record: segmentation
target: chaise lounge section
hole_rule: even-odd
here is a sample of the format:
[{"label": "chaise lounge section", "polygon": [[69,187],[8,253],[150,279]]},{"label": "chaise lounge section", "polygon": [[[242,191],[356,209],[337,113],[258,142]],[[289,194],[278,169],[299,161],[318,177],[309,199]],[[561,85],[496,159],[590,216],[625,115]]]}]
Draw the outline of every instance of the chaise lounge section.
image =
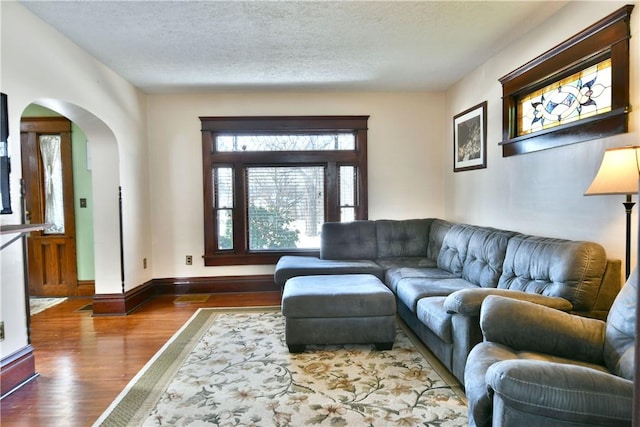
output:
[{"label": "chaise lounge section", "polygon": [[320,257],[283,256],[276,266],[273,280],[284,289],[289,278],[304,276],[368,274],[378,277],[395,295],[398,314],[412,330],[462,384],[467,356],[473,347],[483,340],[478,320],[481,303],[489,295],[499,295],[533,302],[566,312],[601,319],[605,318],[622,284],[620,260],[608,260],[604,248],[596,243],[532,236],[511,231],[466,224],[456,224],[440,219],[426,219],[359,221],[323,224]]}]

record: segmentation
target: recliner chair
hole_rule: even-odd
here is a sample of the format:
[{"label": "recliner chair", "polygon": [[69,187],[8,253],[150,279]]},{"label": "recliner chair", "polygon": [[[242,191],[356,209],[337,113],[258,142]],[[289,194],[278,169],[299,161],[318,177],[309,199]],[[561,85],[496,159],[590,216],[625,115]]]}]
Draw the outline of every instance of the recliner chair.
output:
[{"label": "recliner chair", "polygon": [[484,342],[476,346],[469,355],[465,371],[465,389],[469,406],[469,425],[479,427],[494,426],[631,426],[633,401],[634,357],[638,276],[637,269],[631,275],[613,303],[606,322],[573,315],[531,303],[492,295],[483,302],[480,319]]}]

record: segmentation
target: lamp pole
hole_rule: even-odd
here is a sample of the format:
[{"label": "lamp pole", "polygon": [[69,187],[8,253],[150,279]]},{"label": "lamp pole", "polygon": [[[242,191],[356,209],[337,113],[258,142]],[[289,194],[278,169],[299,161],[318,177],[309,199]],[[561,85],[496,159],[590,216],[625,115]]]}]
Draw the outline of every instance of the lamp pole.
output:
[{"label": "lamp pole", "polygon": [[626,200],[623,204],[625,208],[626,214],[626,238],[625,253],[626,257],[625,262],[625,280],[629,278],[630,272],[631,256],[630,252],[631,236],[631,217],[632,209],[635,203],[631,201],[631,194],[626,194]]}]

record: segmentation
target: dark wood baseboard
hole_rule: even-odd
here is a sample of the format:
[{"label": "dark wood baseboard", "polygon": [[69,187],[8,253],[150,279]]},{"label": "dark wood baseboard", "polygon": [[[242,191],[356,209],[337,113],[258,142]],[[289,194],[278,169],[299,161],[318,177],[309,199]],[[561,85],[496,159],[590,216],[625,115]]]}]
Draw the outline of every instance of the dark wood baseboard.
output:
[{"label": "dark wood baseboard", "polygon": [[78,296],[93,296],[95,293],[95,281],[93,280],[78,280],[78,287],[77,285]]},{"label": "dark wood baseboard", "polygon": [[3,359],[2,360],[0,370],[0,398],[4,398],[8,394],[25,383],[37,377],[35,370],[35,359],[33,353],[33,346],[28,345]]},{"label": "dark wood baseboard", "polygon": [[152,280],[122,294],[94,294],[92,306],[93,316],[119,316],[128,314],[153,297],[155,294],[152,284]]},{"label": "dark wood baseboard", "polygon": [[214,294],[219,293],[267,292],[272,291],[278,291],[279,287],[274,282],[273,275],[254,275],[250,276],[229,276],[207,277],[177,278],[153,279],[153,286],[156,290],[158,294],[168,294],[172,295],[179,294],[208,293]]},{"label": "dark wood baseboard", "polygon": [[126,315],[157,295],[205,294],[236,293],[279,292],[280,288],[274,283],[273,275],[254,275],[250,276],[227,276],[205,277],[175,278],[166,278],[154,279],[123,294],[96,294],[93,298],[93,316],[111,316]]}]

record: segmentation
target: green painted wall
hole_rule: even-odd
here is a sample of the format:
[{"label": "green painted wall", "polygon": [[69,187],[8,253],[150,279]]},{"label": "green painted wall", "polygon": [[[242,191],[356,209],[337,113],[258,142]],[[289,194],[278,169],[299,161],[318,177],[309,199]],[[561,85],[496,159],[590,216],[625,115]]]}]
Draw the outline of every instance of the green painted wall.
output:
[{"label": "green painted wall", "polygon": [[[87,138],[83,131],[76,125],[72,123],[72,148],[73,170],[74,195],[76,230],[76,240],[78,280],[95,280],[94,259],[93,211],[92,176],[89,164],[90,160],[87,154]],[[80,199],[86,199],[86,207],[81,207],[80,203]]]},{"label": "green painted wall", "polygon": [[[83,281],[91,281],[95,279],[94,256],[93,211],[92,177],[87,152],[87,138],[83,131],[73,123],[71,136],[72,150],[75,216],[76,228],[76,241],[78,280]],[[59,114],[42,106],[31,104],[24,110],[22,117],[40,117],[59,116]],[[87,208],[80,208],[80,198],[86,199]]]}]

